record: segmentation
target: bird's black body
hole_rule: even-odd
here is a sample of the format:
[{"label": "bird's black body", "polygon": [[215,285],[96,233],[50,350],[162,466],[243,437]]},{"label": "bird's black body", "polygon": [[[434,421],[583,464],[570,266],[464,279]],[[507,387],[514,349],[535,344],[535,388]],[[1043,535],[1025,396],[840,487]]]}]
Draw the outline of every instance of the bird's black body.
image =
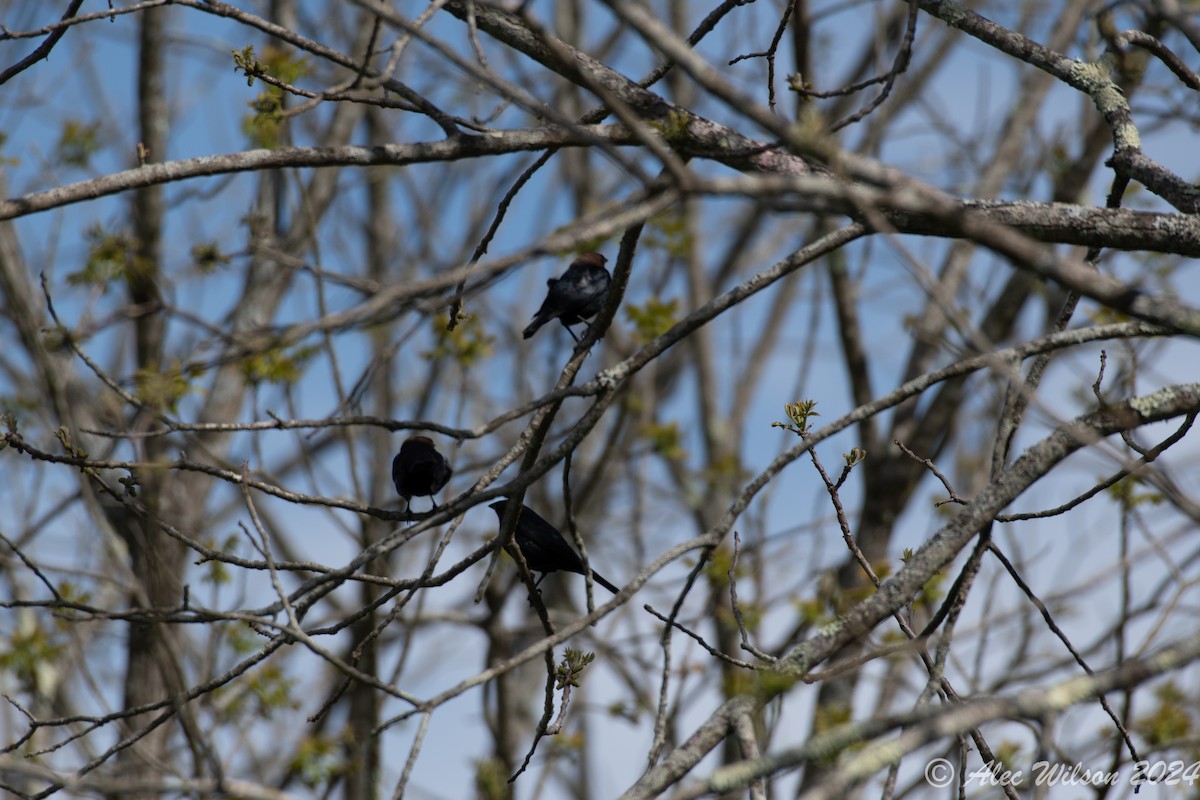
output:
[{"label": "bird's black body", "polygon": [[559,278],[549,279],[547,296],[528,326],[523,331],[523,338],[529,338],[546,323],[557,318],[573,337],[578,340],[571,326],[589,319],[599,312],[604,303],[611,280],[611,276],[605,267],[606,257],[598,253],[586,253],[577,258]]},{"label": "bird's black body", "polygon": [[[547,572],[564,571],[584,575],[583,563],[579,556],[556,528],[527,506],[522,505],[513,537],[532,572],[543,573],[538,584]],[[617,587],[593,570],[592,575],[594,581],[615,594],[620,591]],[[489,504],[501,520],[508,502],[506,499]]]},{"label": "bird's black body", "polygon": [[[423,436],[413,436],[406,440],[402,445],[392,464],[392,478],[398,494],[405,499],[407,511],[413,496],[432,496],[443,488],[449,480],[453,471],[447,460],[436,448],[430,438]],[[437,508],[435,500],[433,508]]]}]

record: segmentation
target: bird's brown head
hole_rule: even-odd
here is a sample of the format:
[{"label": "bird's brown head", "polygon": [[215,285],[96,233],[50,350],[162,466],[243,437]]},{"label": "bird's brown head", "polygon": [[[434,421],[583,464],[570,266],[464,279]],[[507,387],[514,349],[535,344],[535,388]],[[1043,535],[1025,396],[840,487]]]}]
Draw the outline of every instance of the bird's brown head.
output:
[{"label": "bird's brown head", "polygon": [[607,263],[607,258],[602,254],[595,252],[590,252],[580,255],[574,262],[579,263],[603,267]]},{"label": "bird's brown head", "polygon": [[404,443],[407,444],[411,442],[427,444],[428,445],[433,446],[434,444],[433,440],[427,436],[419,435],[414,435],[406,439]]}]

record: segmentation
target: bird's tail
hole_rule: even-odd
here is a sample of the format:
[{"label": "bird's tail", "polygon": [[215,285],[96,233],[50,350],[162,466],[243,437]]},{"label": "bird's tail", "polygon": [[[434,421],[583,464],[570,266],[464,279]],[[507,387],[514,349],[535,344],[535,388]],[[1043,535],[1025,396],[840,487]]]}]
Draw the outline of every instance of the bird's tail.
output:
[{"label": "bird's tail", "polygon": [[534,316],[532,320],[522,333],[524,339],[528,339],[535,334],[537,330],[549,321],[549,318],[544,317],[539,314]]},{"label": "bird's tail", "polygon": [[592,571],[592,577],[595,583],[599,584],[614,594],[618,594],[620,590],[617,587],[595,571]]}]

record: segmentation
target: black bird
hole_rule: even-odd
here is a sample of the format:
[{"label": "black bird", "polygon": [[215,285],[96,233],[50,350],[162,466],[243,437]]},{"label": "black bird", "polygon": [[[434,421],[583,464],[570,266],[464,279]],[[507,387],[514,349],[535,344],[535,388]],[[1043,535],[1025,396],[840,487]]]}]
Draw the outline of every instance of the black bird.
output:
[{"label": "black bird", "polygon": [[436,448],[430,438],[418,435],[408,438],[402,445],[392,464],[392,478],[398,493],[405,501],[405,511],[410,510],[411,498],[415,496],[430,496],[435,511],[437,506],[433,496],[443,488],[449,480],[453,471],[447,460]]},{"label": "black bird", "polygon": [[[531,571],[542,573],[535,583],[535,588],[548,572],[563,571],[584,575],[583,564],[579,556],[556,528],[527,506],[522,505],[517,521],[514,537]],[[615,594],[620,591],[617,587],[593,570],[592,575],[594,581]],[[488,506],[494,509],[501,521],[508,501],[500,499]]]},{"label": "black bird", "polygon": [[523,337],[527,339],[546,323],[557,318],[576,341],[580,341],[571,327],[594,316],[603,306],[612,277],[605,267],[606,257],[598,253],[584,253],[572,263],[560,278],[549,278],[547,296],[539,309],[523,332]]}]

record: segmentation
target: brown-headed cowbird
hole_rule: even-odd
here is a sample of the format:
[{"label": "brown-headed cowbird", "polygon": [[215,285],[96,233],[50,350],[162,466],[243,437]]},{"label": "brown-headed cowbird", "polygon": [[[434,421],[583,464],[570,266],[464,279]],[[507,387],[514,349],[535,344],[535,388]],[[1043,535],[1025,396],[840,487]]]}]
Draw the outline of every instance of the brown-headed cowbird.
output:
[{"label": "brown-headed cowbird", "polygon": [[527,339],[546,323],[557,318],[577,342],[581,341],[570,327],[594,316],[603,306],[612,277],[605,267],[606,257],[598,253],[590,252],[578,257],[559,278],[552,278],[547,281],[548,291],[546,298],[528,326],[523,330],[523,337]]},{"label": "brown-headed cowbird", "polygon": [[[565,571],[583,575],[584,571],[582,560],[557,529],[526,505],[521,506],[514,535],[514,539],[531,571],[542,573],[535,583],[535,588],[548,572]],[[592,575],[594,581],[615,594],[620,591],[617,587],[593,570]],[[502,521],[508,500],[500,500],[489,505]]]},{"label": "brown-headed cowbird", "polygon": [[392,464],[392,478],[398,493],[405,501],[405,511],[410,510],[411,498],[415,496],[430,496],[435,511],[438,507],[432,497],[443,488],[449,480],[453,472],[446,458],[438,451],[429,437],[419,435],[408,438],[402,445]]}]

